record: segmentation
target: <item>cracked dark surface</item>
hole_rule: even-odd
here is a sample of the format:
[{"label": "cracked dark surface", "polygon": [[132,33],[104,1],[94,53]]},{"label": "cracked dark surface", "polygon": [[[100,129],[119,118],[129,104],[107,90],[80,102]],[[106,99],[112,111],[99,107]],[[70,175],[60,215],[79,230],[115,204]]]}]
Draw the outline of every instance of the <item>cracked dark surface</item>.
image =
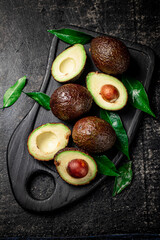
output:
[{"label": "cracked dark surface", "polygon": [[0,5],[1,31],[1,40],[0,44],[1,52],[1,70],[0,91],[1,107],[4,93],[12,83],[24,75],[27,75],[28,83],[25,89],[26,91],[38,91],[42,82],[45,73],[50,44],[52,39],[52,35],[47,33],[46,29],[57,28],[61,25],[72,24],[95,31],[103,32],[110,35],[131,41],[146,45],[154,50],[156,57],[156,63],[151,85],[149,91],[149,95],[151,106],[158,119],[155,119],[144,113],[143,118],[130,150],[133,163],[134,178],[131,185],[117,197],[112,198],[113,179],[109,178],[89,195],[78,202],[61,210],[51,213],[42,215],[28,212],[22,209],[17,203],[12,194],[8,177],[6,158],[6,150],[9,139],[14,129],[32,107],[33,101],[23,94],[20,100],[15,103],[13,107],[1,111],[0,117],[1,121],[0,128],[0,150],[1,154],[0,161],[0,237],[9,236],[33,236],[37,237],[52,236],[74,236],[101,235],[111,233],[160,233],[160,150],[159,146],[160,132],[160,125],[159,121],[160,109],[160,70],[159,66],[160,60],[160,1],[129,0],[121,1],[98,0],[94,1],[76,0],[71,1],[57,0],[52,1],[50,0],[24,0],[20,1],[16,0],[1,0]]}]

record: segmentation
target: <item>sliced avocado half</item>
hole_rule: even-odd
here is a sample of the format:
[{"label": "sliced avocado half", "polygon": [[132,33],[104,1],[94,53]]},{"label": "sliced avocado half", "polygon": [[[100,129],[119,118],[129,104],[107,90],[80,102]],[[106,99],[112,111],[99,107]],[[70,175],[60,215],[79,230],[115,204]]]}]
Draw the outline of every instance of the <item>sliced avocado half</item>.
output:
[{"label": "sliced avocado half", "polygon": [[83,185],[87,184],[92,180],[94,179],[97,173],[97,165],[94,159],[87,153],[82,150],[75,148],[65,148],[61,150],[55,155],[54,162],[57,170],[62,179],[68,183],[74,185]]},{"label": "sliced avocado half", "polygon": [[79,78],[84,68],[86,61],[87,56],[83,45],[79,44],[76,44],[72,46],[63,51],[62,53],[57,56],[52,65],[51,72],[55,80],[59,82],[63,82],[74,81]]},{"label": "sliced avocado half", "polygon": [[30,153],[35,159],[45,161],[51,160],[53,159],[55,154],[61,149],[65,148],[67,146],[69,139],[70,134],[71,136],[71,130],[65,125],[61,123],[48,123],[38,127],[32,131],[28,138],[28,140],[27,144],[29,153]]},{"label": "sliced avocado half", "polygon": [[126,89],[122,82],[120,81],[116,78],[112,76],[102,73],[95,72],[91,72],[86,76],[86,81],[87,87],[91,94],[96,104],[100,107],[106,110],[109,110],[114,111],[122,109],[126,104],[128,99],[128,94]]}]

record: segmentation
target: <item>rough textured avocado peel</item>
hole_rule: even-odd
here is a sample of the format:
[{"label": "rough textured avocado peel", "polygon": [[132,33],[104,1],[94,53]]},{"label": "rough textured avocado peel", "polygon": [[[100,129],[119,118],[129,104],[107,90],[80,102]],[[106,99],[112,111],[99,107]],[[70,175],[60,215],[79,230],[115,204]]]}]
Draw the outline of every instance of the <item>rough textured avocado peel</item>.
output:
[{"label": "rough textured avocado peel", "polygon": [[121,74],[127,70],[130,62],[130,55],[128,50],[125,44],[121,41],[115,38],[106,36],[101,36],[94,38],[91,42],[91,55],[94,62],[97,68],[103,72],[109,74],[114,75]]},{"label": "rough textured avocado peel", "polygon": [[73,128],[72,135],[73,140],[74,142],[78,147],[83,149],[91,153],[99,153],[104,152],[111,148],[114,144],[116,140],[116,134],[114,130],[111,125],[102,119],[99,118],[94,116],[90,116],[81,119],[76,122]]},{"label": "rough textured avocado peel", "polygon": [[78,118],[89,111],[92,105],[93,100],[91,95],[87,88],[84,87],[78,84],[74,84],[70,83],[71,84],[66,84],[62,86],[55,90],[51,97],[50,102],[50,106],[53,113],[56,117],[65,121],[70,121],[74,120]]}]

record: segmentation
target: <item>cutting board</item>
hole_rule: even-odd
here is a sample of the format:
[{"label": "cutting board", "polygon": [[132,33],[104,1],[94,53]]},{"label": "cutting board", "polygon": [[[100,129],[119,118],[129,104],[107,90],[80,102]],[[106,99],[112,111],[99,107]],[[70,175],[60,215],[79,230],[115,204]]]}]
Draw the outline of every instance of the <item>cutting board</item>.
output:
[{"label": "cutting board", "polygon": [[[52,211],[70,204],[75,201],[77,201],[86,195],[98,186],[107,176],[98,174],[94,181],[85,186],[72,186],[63,181],[59,176],[52,161],[46,162],[37,161],[33,157],[29,155],[27,147],[27,140],[30,133],[33,129],[43,124],[50,122],[63,122],[72,130],[74,122],[69,124],[62,121],[55,117],[52,112],[46,110],[35,103],[30,111],[27,115],[21,122],[15,130],[12,135],[9,142],[7,152],[7,161],[8,171],[11,187],[16,200],[25,209],[39,212]],[[131,76],[142,82],[147,92],[148,91],[154,67],[154,55],[151,49],[147,47],[127,41],[123,41],[128,47],[131,57],[131,63],[126,75]],[[54,36],[51,44],[46,72],[40,91],[45,93],[50,96],[61,84],[55,81],[51,75],[51,65],[56,56],[66,49],[69,45],[60,40]],[[129,145],[133,140],[141,119],[142,113],[141,111],[132,107],[131,105],[127,104],[127,106],[122,110],[118,112],[120,115],[129,138]],[[88,72],[95,71],[99,71],[95,66],[91,58],[91,55],[89,51],[90,44],[86,44],[85,47],[87,55],[87,60],[84,72],[76,83],[85,85],[85,79]],[[117,165],[123,157],[123,154],[114,149],[107,153],[111,160]],[[105,34],[91,31],[73,26],[64,26],[66,27],[81,31],[89,34],[94,37]],[[94,103],[89,115],[95,115],[99,116],[99,109]],[[74,146],[74,145],[71,139],[69,146]]]}]

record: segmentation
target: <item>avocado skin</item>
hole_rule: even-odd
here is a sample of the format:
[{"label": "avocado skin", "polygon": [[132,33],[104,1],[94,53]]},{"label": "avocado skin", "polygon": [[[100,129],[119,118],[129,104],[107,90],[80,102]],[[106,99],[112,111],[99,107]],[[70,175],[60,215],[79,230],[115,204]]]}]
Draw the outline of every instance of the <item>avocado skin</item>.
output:
[{"label": "avocado skin", "polygon": [[91,55],[94,62],[97,68],[103,72],[109,74],[118,75],[116,74],[121,74],[126,71],[129,65],[130,61],[130,55],[128,50],[124,43],[117,39],[112,37],[102,36],[101,36],[94,38],[91,42]]},{"label": "avocado skin", "polygon": [[110,124],[102,119],[99,118],[95,116],[90,116],[81,119],[76,122],[73,128],[72,135],[73,140],[76,145],[81,148],[91,153],[99,153],[104,152],[111,148],[114,144],[116,140],[116,134],[114,130]]},{"label": "avocado skin", "polygon": [[50,102],[50,106],[52,111],[55,116],[62,120],[67,121],[71,121],[76,119],[89,111],[92,105],[93,100],[91,95],[87,88],[84,87],[78,84],[73,84],[69,83],[71,84],[66,84],[62,86],[55,90],[51,97]]}]

